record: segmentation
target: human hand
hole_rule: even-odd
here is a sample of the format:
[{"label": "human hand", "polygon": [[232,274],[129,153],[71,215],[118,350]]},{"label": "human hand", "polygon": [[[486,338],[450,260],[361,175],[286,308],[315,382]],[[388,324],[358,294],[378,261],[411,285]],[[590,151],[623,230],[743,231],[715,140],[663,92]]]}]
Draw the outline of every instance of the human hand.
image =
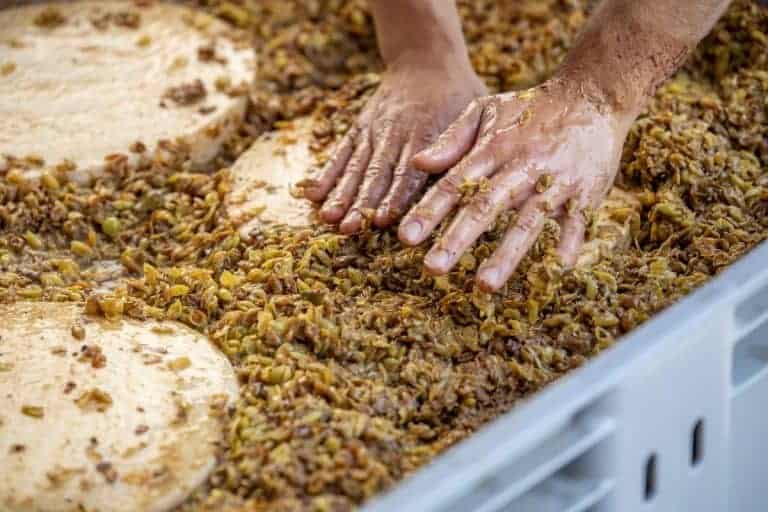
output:
[{"label": "human hand", "polygon": [[389,66],[378,89],[359,116],[355,125],[343,138],[318,176],[305,180],[302,184],[304,197],[323,204],[318,214],[324,222],[339,224],[340,232],[348,234],[358,231],[366,218],[379,227],[386,227],[397,221],[407,209],[428,178],[428,174],[414,167],[411,161],[414,155],[428,146],[457,117],[470,101],[485,94],[485,87],[464,58],[456,62],[444,63],[402,63]]},{"label": "human hand", "polygon": [[461,200],[463,184],[483,182],[477,192],[457,214],[447,230],[426,255],[425,266],[431,273],[439,275],[447,273],[483,232],[491,227],[500,213],[511,208],[519,208],[517,219],[509,229],[495,252],[479,267],[476,278],[481,289],[494,292],[503,286],[537,238],[548,218],[558,218],[561,228],[558,252],[566,266],[574,263],[584,239],[586,212],[597,207],[613,182],[620,160],[622,148],[632,118],[616,113],[585,91],[585,85],[563,80],[553,80],[533,89],[484,97],[472,102],[460,117],[427,149],[414,157],[415,167],[431,173],[447,172],[403,219],[399,229],[399,237],[405,244],[414,245],[422,243]]}]

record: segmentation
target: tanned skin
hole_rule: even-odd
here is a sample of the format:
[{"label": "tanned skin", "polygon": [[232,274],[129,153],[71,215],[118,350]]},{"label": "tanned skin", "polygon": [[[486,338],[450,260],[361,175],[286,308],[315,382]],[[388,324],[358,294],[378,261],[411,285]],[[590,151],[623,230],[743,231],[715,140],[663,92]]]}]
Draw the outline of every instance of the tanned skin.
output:
[{"label": "tanned skin", "polygon": [[[326,222],[338,224],[342,233],[356,233],[367,216],[378,227],[388,227],[400,219],[399,238],[407,245],[419,245],[459,205],[461,185],[467,181],[490,180],[456,215],[450,226],[425,256],[425,269],[437,276],[448,272],[502,211],[512,208],[520,210],[517,219],[496,250],[478,269],[476,279],[481,289],[494,292],[504,285],[542,230],[547,218],[557,218],[561,226],[559,254],[564,264],[573,265],[584,240],[586,211],[597,208],[613,183],[628,130],[659,85],[673,73],[731,3],[725,0],[602,0],[559,70],[546,82],[529,90],[488,95],[469,62],[455,3],[447,0],[371,0],[380,51],[386,65],[380,87],[319,175],[305,183],[305,197],[321,203],[320,216]],[[413,206],[429,174],[442,174],[442,178]]]}]

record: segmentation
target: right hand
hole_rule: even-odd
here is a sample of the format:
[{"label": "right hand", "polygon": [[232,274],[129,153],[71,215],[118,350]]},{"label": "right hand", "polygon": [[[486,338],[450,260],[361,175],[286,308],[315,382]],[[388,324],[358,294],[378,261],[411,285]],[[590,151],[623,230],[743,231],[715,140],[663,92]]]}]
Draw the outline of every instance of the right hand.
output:
[{"label": "right hand", "polygon": [[585,93],[592,85],[567,78],[556,77],[548,82],[526,91],[507,92],[473,101],[462,116],[428,149],[414,158],[415,165],[426,171],[444,175],[406,216],[399,229],[400,240],[409,245],[421,244],[461,201],[463,184],[485,182],[459,211],[425,257],[425,268],[434,275],[446,274],[485,231],[491,228],[500,214],[512,208],[519,208],[516,221],[508,230],[495,252],[477,269],[477,283],[483,291],[492,292],[501,288],[541,233],[548,218],[559,219],[562,228],[558,253],[563,263],[570,266],[575,263],[586,231],[586,213],[597,208],[612,184],[619,165],[624,141],[633,118],[623,113],[614,111],[597,93]]},{"label": "right hand", "polygon": [[377,90],[359,116],[356,123],[337,145],[331,157],[318,176],[303,180],[302,187],[305,197],[315,202],[323,202],[319,215],[324,222],[339,224],[340,233],[349,234],[359,231],[367,218],[377,227],[385,228],[396,222],[407,210],[426,182],[428,174],[412,166],[412,157],[430,145],[459,115],[471,101],[486,94],[485,86],[466,61],[450,64],[431,61],[422,63],[396,64],[388,67]]}]

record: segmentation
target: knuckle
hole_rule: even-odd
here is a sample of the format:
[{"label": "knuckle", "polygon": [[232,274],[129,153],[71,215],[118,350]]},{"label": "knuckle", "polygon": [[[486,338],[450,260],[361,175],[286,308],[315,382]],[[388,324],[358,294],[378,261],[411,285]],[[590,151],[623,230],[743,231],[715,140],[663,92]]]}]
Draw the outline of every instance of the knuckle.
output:
[{"label": "knuckle", "polygon": [[351,174],[354,174],[360,172],[362,168],[362,159],[358,156],[356,156],[351,158],[348,162],[346,167],[347,167],[346,171]]},{"label": "knuckle", "polygon": [[387,175],[380,173],[369,172],[366,177],[364,187],[367,190],[371,190],[376,191],[384,187],[384,185],[390,181]]},{"label": "knuckle", "polygon": [[360,154],[355,154],[349,161],[347,165],[348,169],[352,172],[361,172],[364,165],[364,156]]},{"label": "knuckle", "polygon": [[[437,135],[441,131],[435,126],[429,128],[424,131],[420,131],[412,137],[412,143],[416,145],[416,147],[421,148],[426,147],[433,143]],[[451,130],[455,130],[454,125],[452,125],[446,130],[445,134],[451,132]]]},{"label": "knuckle", "polygon": [[344,137],[338,145],[337,148],[344,144],[352,143],[356,140],[363,131],[359,123],[351,126],[346,133]]},{"label": "knuckle", "polygon": [[429,207],[421,204],[419,204],[408,214],[407,219],[408,221],[415,220],[422,220],[426,222],[430,222],[436,218],[436,212]]},{"label": "knuckle", "polygon": [[370,204],[375,196],[375,191],[370,188],[361,189],[355,200],[353,204],[358,210]]},{"label": "knuckle", "polygon": [[409,197],[409,194],[411,194],[422,187],[426,183],[428,176],[427,174],[419,171],[414,170],[407,174],[403,179],[405,186],[405,197]]},{"label": "knuckle", "polygon": [[351,143],[353,147],[359,147],[367,143],[367,137],[371,130],[369,126],[356,126],[353,133],[350,138]]},{"label": "knuckle", "polygon": [[394,178],[399,180],[408,179],[414,174],[414,171],[407,165],[402,164],[397,166],[394,172]]},{"label": "knuckle", "polygon": [[375,131],[382,135],[385,135],[392,131],[396,125],[395,120],[390,116],[386,116],[376,121]]},{"label": "knuckle", "polygon": [[346,208],[349,204],[348,194],[347,194],[340,188],[336,188],[330,192],[326,200],[326,204],[328,207],[341,208]]},{"label": "knuckle", "polygon": [[468,206],[469,210],[473,217],[486,218],[493,215],[496,207],[496,204],[488,193],[481,193],[476,195]]},{"label": "knuckle", "polygon": [[433,122],[434,117],[431,113],[435,110],[433,106],[425,103],[411,103],[403,106],[403,117],[407,117],[411,121],[417,124],[426,126]]},{"label": "knuckle", "polygon": [[528,213],[523,215],[518,219],[517,224],[517,228],[522,231],[528,232],[534,229],[536,222],[537,215],[534,213]]},{"label": "knuckle", "polygon": [[386,172],[387,168],[381,161],[376,161],[370,163],[368,167],[368,172],[367,174],[370,180],[371,179],[377,178],[382,174]]},{"label": "knuckle", "polygon": [[443,178],[437,182],[437,186],[438,190],[446,194],[455,195],[459,193],[459,189],[462,183],[461,182],[462,180],[458,174],[451,173]]}]

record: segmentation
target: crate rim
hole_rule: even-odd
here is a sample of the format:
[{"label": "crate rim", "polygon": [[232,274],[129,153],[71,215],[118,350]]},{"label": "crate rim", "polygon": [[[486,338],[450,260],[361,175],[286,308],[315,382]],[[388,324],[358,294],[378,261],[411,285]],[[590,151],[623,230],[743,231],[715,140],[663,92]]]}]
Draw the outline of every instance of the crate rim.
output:
[{"label": "crate rim", "polygon": [[[428,504],[431,496],[451,490],[450,495],[460,496],[484,478],[490,468],[497,467],[528,445],[556,431],[566,419],[619,383],[637,362],[652,355],[671,339],[688,330],[690,323],[698,321],[723,302],[740,303],[768,280],[768,272],[758,276],[758,269],[768,261],[768,241],[763,241],[719,274],[620,339],[609,349],[522,402],[511,410],[488,423],[466,439],[455,445],[384,494],[375,498],[363,508],[363,512],[378,512],[400,510],[404,504]],[[506,448],[499,443],[511,438]]]}]

